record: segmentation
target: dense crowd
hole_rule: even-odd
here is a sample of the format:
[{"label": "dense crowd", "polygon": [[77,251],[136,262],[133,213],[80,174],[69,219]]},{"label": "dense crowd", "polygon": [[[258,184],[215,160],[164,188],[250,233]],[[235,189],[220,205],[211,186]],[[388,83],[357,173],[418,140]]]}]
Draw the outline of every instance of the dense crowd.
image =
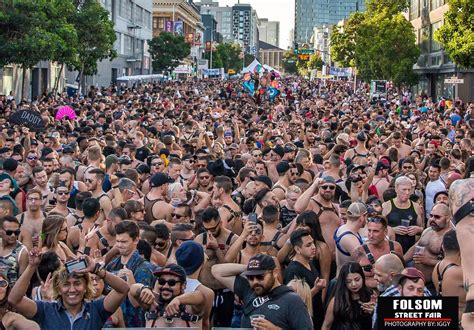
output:
[{"label": "dense crowd", "polygon": [[[137,327],[227,327],[265,329],[376,329],[378,296],[457,296],[465,330],[474,325],[468,312],[474,312],[472,278],[462,268],[474,266],[474,258],[465,247],[474,237],[473,222],[462,218],[471,217],[474,180],[469,179],[474,172],[474,104],[414,95],[408,90],[391,87],[383,97],[370,98],[368,85],[336,80],[309,81],[297,78],[279,78],[280,94],[273,99],[258,91],[252,96],[237,81],[205,80],[174,81],[151,84],[89,89],[84,97],[68,97],[66,93],[42,96],[31,102],[17,100],[13,93],[0,99],[0,329],[89,329]],[[40,113],[46,129],[38,130],[9,123],[10,115],[25,108]],[[77,118],[54,119],[60,105],[73,107]]]}]

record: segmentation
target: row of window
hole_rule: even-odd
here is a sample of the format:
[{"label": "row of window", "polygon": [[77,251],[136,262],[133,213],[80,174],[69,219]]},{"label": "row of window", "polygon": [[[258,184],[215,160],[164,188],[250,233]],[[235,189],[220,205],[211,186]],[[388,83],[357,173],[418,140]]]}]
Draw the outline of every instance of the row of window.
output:
[{"label": "row of window", "polygon": [[442,21],[437,22],[433,23],[422,28],[418,31],[418,42],[422,54],[425,53],[433,52],[441,50],[441,44],[434,39],[434,35],[437,30],[442,26]]},{"label": "row of window", "polygon": [[423,12],[424,11],[428,12],[446,4],[448,0],[410,0],[409,17],[410,20],[413,20],[421,16]]},{"label": "row of window", "polygon": [[119,54],[127,56],[134,56],[137,58],[141,58],[143,55],[144,45],[144,41],[122,33],[116,32],[116,40],[114,46],[114,48]]}]

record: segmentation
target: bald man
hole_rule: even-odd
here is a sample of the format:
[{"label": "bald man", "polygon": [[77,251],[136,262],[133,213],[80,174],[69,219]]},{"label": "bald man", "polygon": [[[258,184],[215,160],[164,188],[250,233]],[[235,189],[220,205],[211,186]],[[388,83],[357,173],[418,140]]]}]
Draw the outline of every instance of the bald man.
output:
[{"label": "bald man", "polygon": [[451,221],[451,216],[449,206],[444,203],[436,203],[433,207],[429,216],[428,223],[428,228],[425,229],[417,243],[408,250],[404,257],[406,262],[413,260],[415,268],[416,268],[422,272],[425,278],[425,285],[434,295],[436,291],[432,282],[432,274],[434,267],[443,256],[441,248],[444,235],[446,232],[452,229]]},{"label": "bald man", "polygon": [[449,190],[449,200],[454,223],[456,227],[457,238],[460,248],[462,264],[461,264],[464,277],[464,288],[467,293],[466,298],[466,308],[462,318],[462,327],[465,329],[474,329],[474,253],[472,253],[472,243],[474,240],[474,178],[467,178],[469,179],[457,180],[453,182]]},{"label": "bald man", "polygon": [[399,274],[403,271],[404,267],[401,258],[394,254],[385,254],[376,261],[374,265],[374,278],[377,283],[377,289],[382,296],[388,288],[394,284],[393,281],[395,275]]}]

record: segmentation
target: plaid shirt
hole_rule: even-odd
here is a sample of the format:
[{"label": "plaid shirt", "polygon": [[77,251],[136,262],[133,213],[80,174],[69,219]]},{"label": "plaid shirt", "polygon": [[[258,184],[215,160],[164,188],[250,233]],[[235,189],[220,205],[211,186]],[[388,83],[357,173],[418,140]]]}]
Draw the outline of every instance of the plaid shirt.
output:
[{"label": "plaid shirt", "polygon": [[[398,288],[398,286],[394,285],[389,286],[384,292],[379,295],[379,297],[396,297],[401,296],[401,294]],[[373,315],[372,320],[372,329],[377,329],[377,303],[375,306]],[[430,291],[425,287],[424,288],[424,296],[426,297],[430,297],[431,295]]]}]

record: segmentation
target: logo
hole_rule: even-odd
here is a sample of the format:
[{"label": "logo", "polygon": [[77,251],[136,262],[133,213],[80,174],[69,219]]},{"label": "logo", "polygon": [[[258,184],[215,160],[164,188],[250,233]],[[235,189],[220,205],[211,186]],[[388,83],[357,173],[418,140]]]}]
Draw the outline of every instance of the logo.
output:
[{"label": "logo", "polygon": [[280,308],[280,306],[275,304],[271,304],[267,306],[269,310],[270,309],[275,310],[279,310]]},{"label": "logo", "polygon": [[253,307],[257,308],[261,306],[271,299],[267,296],[264,297],[256,297],[253,301],[252,303]]},{"label": "logo", "polygon": [[377,317],[378,329],[384,330],[421,329],[439,330],[458,329],[458,297],[379,297],[377,308]]},{"label": "logo", "polygon": [[260,261],[258,260],[251,260],[248,264],[248,269],[258,269],[260,266]]}]

